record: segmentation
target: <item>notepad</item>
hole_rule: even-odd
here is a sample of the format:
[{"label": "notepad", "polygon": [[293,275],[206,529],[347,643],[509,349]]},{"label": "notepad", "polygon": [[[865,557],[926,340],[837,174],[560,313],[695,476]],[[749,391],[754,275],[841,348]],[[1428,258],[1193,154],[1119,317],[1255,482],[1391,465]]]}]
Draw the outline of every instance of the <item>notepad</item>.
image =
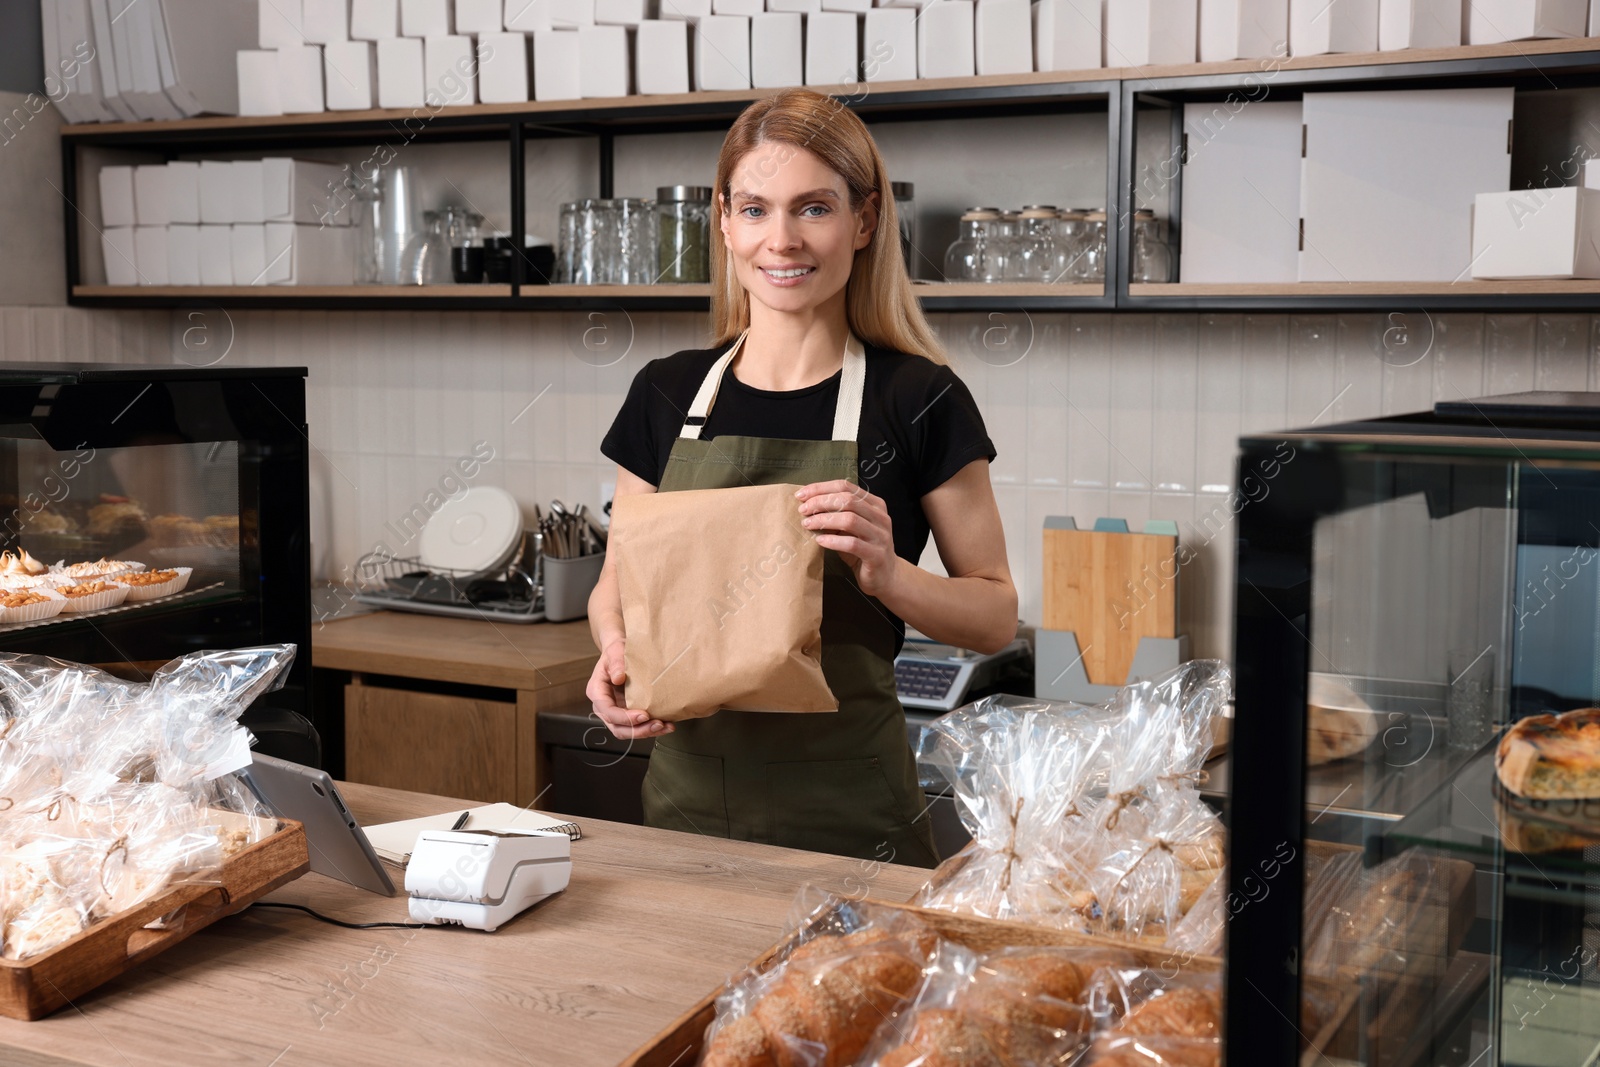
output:
[{"label": "notepad", "polygon": [[[450,830],[462,815],[458,809],[437,815],[374,825],[364,828],[369,841],[378,855],[384,860],[403,866],[408,863],[418,834],[424,830]],[[547,830],[567,833],[573,841],[582,837],[579,825],[507,803],[498,803],[468,809],[468,819],[462,829],[529,830]]]}]

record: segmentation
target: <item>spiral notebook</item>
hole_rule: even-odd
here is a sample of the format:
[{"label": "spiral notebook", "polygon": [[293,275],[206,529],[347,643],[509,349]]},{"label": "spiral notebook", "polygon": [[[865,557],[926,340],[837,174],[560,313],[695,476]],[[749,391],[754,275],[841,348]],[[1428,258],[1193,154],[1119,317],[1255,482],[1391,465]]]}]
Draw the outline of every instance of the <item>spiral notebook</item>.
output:
[{"label": "spiral notebook", "polygon": [[[402,866],[407,865],[418,834],[424,830],[451,830],[464,813],[457,809],[437,815],[368,826],[364,830],[375,852],[384,860]],[[575,824],[506,802],[466,809],[467,821],[459,829],[509,829],[565,832],[573,841],[581,838],[581,828]]]}]

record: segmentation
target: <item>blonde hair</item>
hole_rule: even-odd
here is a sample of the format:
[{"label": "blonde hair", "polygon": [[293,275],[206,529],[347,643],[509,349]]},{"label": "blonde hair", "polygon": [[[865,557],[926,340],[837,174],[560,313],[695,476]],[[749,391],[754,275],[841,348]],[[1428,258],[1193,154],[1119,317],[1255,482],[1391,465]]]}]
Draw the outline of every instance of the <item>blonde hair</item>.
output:
[{"label": "blonde hair", "polygon": [[[874,191],[878,194],[878,224],[867,246],[857,250],[845,292],[848,328],[865,343],[946,363],[943,349],[924,316],[907,274],[900,244],[898,220],[885,163],[863,121],[839,100],[805,89],[788,89],[756,102],[743,111],[728,132],[718,159],[715,186],[725,213],[731,201],[731,179],[734,169],[749,151],[762,144],[784,144],[811,152],[846,181],[851,209],[859,211]],[[750,320],[750,298],[732,270],[720,226],[711,226],[712,324],[718,344],[729,342],[748,327]]]}]

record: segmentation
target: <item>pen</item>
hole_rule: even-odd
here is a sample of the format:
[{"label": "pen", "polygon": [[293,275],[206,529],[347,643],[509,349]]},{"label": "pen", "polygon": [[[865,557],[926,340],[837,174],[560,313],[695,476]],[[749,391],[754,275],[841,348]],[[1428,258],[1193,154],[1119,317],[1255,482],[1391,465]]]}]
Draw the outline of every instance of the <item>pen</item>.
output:
[{"label": "pen", "polygon": [[467,822],[470,815],[470,811],[464,811],[457,819],[450,829],[454,831],[462,829]]}]

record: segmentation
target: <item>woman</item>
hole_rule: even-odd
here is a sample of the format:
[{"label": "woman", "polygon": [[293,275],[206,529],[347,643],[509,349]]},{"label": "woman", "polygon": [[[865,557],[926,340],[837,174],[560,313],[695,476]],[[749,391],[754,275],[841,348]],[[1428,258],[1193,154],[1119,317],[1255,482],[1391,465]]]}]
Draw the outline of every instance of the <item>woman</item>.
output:
[{"label": "woman", "polygon": [[[938,862],[895,688],[893,666],[907,622],[933,639],[981,651],[999,650],[1016,634],[1017,603],[987,466],[995,454],[971,395],[948,367],[910,289],[884,163],[861,119],[826,96],[790,89],[752,105],[734,122],[718,159],[712,256],[714,347],[651,361],[637,376],[601,450],[619,464],[616,494],[801,482],[796,508],[826,553],[821,634],[823,672],[841,707],[836,716],[729,712],[672,725],[623,706],[625,636],[615,573],[609,561],[589,602],[590,628],[601,656],[586,691],[597,714],[618,738],[656,738],[642,797],[648,825],[925,866]],[[931,531],[949,578],[916,566]]]}]

